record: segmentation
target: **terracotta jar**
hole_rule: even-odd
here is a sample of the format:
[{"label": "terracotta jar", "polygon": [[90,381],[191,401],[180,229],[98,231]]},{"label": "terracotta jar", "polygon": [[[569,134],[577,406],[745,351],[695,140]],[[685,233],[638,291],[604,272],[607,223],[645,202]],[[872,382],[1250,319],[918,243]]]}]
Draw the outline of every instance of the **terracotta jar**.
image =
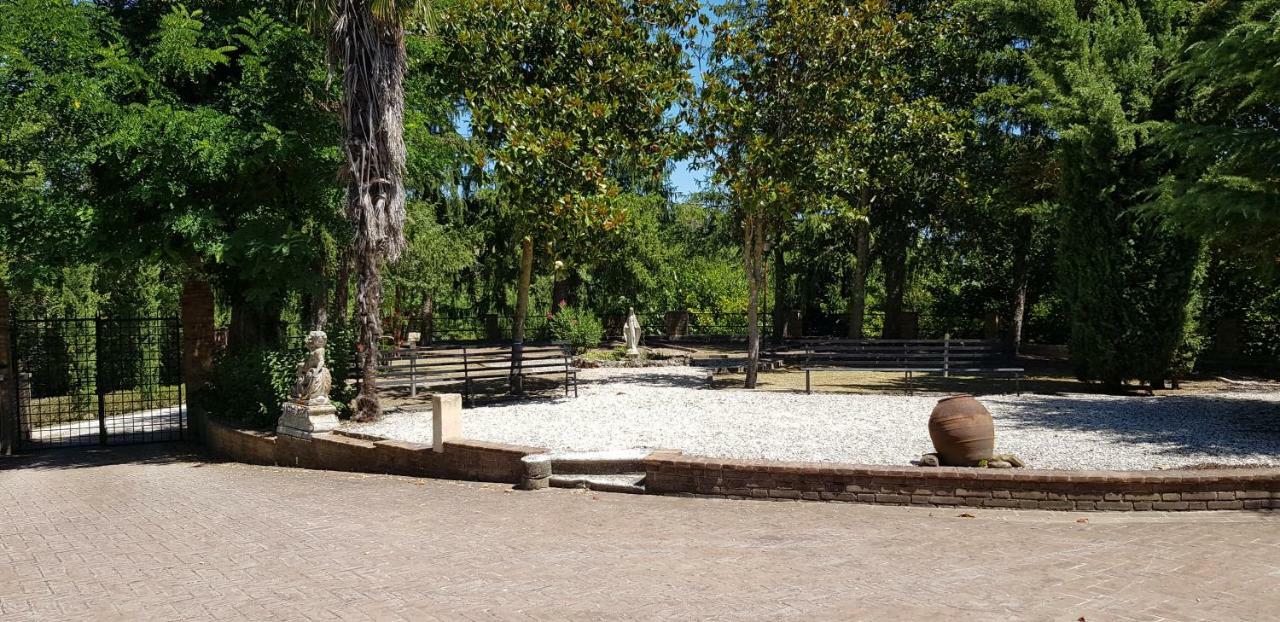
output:
[{"label": "terracotta jar", "polygon": [[990,460],[994,450],[994,424],[989,411],[971,395],[957,395],[940,400],[932,412],[928,426],[932,442],[942,464],[953,466],[971,466],[983,460]]}]

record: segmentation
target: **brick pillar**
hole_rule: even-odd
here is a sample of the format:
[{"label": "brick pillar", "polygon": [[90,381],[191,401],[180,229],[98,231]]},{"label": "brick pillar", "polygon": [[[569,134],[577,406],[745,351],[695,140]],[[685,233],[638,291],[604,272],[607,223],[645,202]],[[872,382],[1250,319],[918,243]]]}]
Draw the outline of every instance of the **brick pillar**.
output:
[{"label": "brick pillar", "polygon": [[190,397],[193,392],[198,392],[209,381],[212,369],[215,346],[214,311],[214,302],[211,288],[207,282],[197,277],[191,277],[184,284],[181,299],[182,345],[182,374],[188,397],[188,408],[193,426],[197,431],[201,430],[203,411],[197,405],[193,406]]},{"label": "brick pillar", "polygon": [[11,358],[12,349],[9,298],[4,284],[0,281],[0,455],[10,455],[16,450],[18,429],[17,406],[17,390],[18,382],[16,364]]}]

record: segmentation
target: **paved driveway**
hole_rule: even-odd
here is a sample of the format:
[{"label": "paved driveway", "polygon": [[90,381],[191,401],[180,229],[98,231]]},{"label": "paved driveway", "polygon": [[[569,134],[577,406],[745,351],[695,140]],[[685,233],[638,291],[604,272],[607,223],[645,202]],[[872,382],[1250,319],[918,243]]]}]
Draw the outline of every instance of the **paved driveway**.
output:
[{"label": "paved driveway", "polygon": [[4,621],[73,619],[488,620],[682,619],[1047,620],[1274,620],[1280,610],[1280,513],[1116,514],[980,511],[965,519],[955,510],[645,497],[564,491],[512,492],[503,486],[248,466],[207,461],[179,446],[72,451],[0,461],[0,617]]}]

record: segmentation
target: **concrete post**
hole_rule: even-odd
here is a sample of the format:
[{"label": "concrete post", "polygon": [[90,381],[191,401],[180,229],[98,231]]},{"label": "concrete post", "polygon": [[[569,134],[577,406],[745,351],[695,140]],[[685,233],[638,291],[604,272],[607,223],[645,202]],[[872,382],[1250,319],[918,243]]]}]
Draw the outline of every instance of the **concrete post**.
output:
[{"label": "concrete post", "polygon": [[461,419],[462,405],[462,396],[458,394],[433,394],[432,399],[433,425],[433,450],[437,453],[444,453],[444,443],[461,437],[462,431]]}]

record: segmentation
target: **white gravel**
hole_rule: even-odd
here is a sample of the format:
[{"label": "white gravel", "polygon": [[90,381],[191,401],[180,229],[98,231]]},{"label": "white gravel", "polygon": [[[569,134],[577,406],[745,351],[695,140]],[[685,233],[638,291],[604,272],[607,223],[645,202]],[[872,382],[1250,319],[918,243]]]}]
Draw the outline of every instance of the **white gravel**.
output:
[{"label": "white gravel", "polygon": [[[545,447],[553,450],[588,451],[633,448],[674,448],[687,454],[717,457],[872,464],[906,464],[932,449],[926,422],[939,396],[808,394],[708,388],[706,369],[682,367],[640,369],[590,369],[580,373],[580,398],[511,401],[464,410],[463,431],[467,438]],[[981,396],[996,421],[997,453],[1015,453],[1033,468],[1139,470],[1206,464],[1280,464],[1280,391],[1129,397],[1078,394]],[[428,411],[392,412],[373,424],[346,424],[346,430],[401,440],[431,443],[432,422]]]}]

